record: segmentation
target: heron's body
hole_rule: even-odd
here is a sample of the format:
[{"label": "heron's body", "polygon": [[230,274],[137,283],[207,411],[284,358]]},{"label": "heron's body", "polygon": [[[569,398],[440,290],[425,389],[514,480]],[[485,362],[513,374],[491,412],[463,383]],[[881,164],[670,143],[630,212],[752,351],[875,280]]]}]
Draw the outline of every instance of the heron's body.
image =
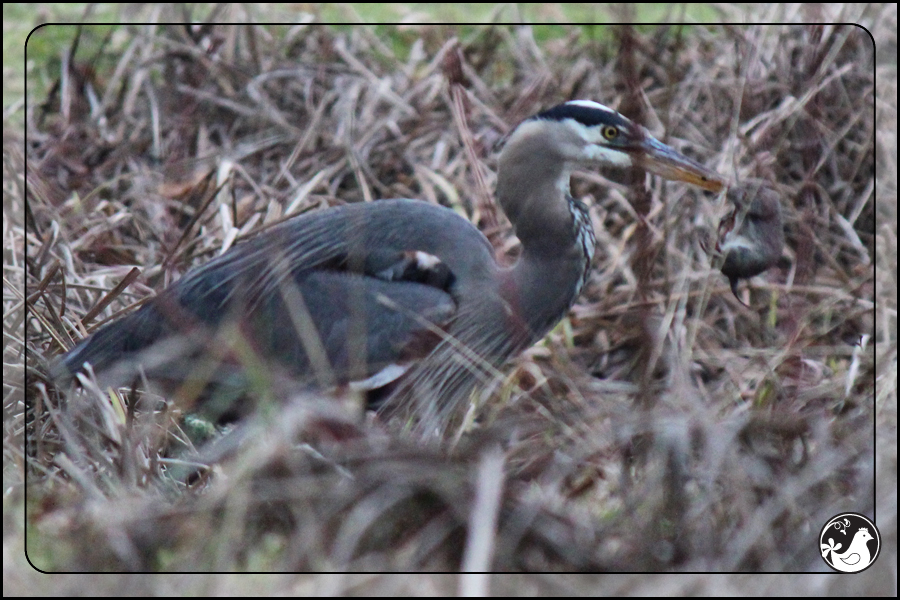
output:
[{"label": "heron's body", "polygon": [[387,200],[336,207],[293,218],[189,273],[136,312],[104,328],[71,350],[56,366],[57,374],[73,374],[89,363],[111,383],[126,384],[141,372],[172,389],[247,388],[255,366],[317,388],[356,384],[368,389],[389,384],[388,400],[394,405],[406,399],[418,418],[440,428],[492,368],[540,338],[564,316],[587,279],[595,239],[585,208],[567,193],[572,168],[594,164],[642,168],[717,191],[723,184],[716,174],[678,154],[611,109],[586,101],[565,103],[521,124],[511,136],[499,160],[498,200],[514,225],[523,247],[520,259],[511,268],[500,267],[489,242],[472,224],[449,209],[414,200]]}]

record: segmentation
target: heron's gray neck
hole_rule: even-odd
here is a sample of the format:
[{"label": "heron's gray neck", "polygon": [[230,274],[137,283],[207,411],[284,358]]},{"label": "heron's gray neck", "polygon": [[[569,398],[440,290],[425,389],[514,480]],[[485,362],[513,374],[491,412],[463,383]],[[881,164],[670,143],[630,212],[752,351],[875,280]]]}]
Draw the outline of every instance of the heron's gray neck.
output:
[{"label": "heron's gray neck", "polygon": [[498,200],[513,224],[523,247],[521,258],[508,274],[506,296],[515,321],[527,332],[528,344],[541,337],[563,317],[584,285],[594,248],[594,235],[585,207],[568,196],[570,169],[563,159],[541,151],[540,138],[530,138],[508,146],[501,156],[498,177]]}]

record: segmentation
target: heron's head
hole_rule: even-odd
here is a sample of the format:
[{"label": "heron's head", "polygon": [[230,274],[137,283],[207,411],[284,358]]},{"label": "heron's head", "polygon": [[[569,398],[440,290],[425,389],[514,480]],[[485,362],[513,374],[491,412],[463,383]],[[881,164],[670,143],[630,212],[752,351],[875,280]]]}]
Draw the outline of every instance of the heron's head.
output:
[{"label": "heron's head", "polygon": [[593,101],[576,100],[564,103],[540,113],[521,124],[513,135],[523,141],[528,138],[541,142],[541,152],[562,159],[565,163],[624,169],[639,168],[669,180],[686,182],[716,193],[725,186],[725,180],[716,172],[685,156],[654,138],[645,127],[633,122],[614,110]]}]

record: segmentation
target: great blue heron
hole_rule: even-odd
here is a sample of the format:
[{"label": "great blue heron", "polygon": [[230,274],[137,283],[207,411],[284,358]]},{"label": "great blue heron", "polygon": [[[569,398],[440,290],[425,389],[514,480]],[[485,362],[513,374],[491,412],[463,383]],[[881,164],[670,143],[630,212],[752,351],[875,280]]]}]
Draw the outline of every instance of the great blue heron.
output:
[{"label": "great blue heron", "polygon": [[490,242],[470,222],[447,208],[417,200],[397,199],[340,206],[292,218],[190,272],[135,312],[104,327],[66,353],[52,370],[63,381],[91,364],[102,384],[126,385],[142,376],[179,396],[216,397],[221,411],[259,378],[285,379],[318,389],[347,385],[366,390],[380,389],[379,400],[390,406],[408,402],[418,420],[438,428],[464,405],[472,391],[496,365],[540,339],[566,314],[588,278],[595,238],[586,207],[568,193],[571,171],[580,167],[634,168],[720,192],[725,181],[716,173],[656,140],[646,129],[599,103],[580,100],[563,103],[524,121],[511,134],[499,158],[497,198],[522,244],[521,256],[511,268],[499,265]]}]

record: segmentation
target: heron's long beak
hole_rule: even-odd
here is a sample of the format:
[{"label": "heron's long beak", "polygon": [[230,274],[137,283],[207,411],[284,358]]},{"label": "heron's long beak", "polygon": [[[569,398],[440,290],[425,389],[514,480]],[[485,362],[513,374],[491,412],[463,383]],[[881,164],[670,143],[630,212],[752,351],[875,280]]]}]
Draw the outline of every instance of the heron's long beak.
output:
[{"label": "heron's long beak", "polygon": [[726,180],[716,172],[685,156],[654,138],[648,134],[644,141],[639,146],[637,165],[645,170],[669,180],[680,181],[692,184],[708,191],[719,192],[726,186]]}]

